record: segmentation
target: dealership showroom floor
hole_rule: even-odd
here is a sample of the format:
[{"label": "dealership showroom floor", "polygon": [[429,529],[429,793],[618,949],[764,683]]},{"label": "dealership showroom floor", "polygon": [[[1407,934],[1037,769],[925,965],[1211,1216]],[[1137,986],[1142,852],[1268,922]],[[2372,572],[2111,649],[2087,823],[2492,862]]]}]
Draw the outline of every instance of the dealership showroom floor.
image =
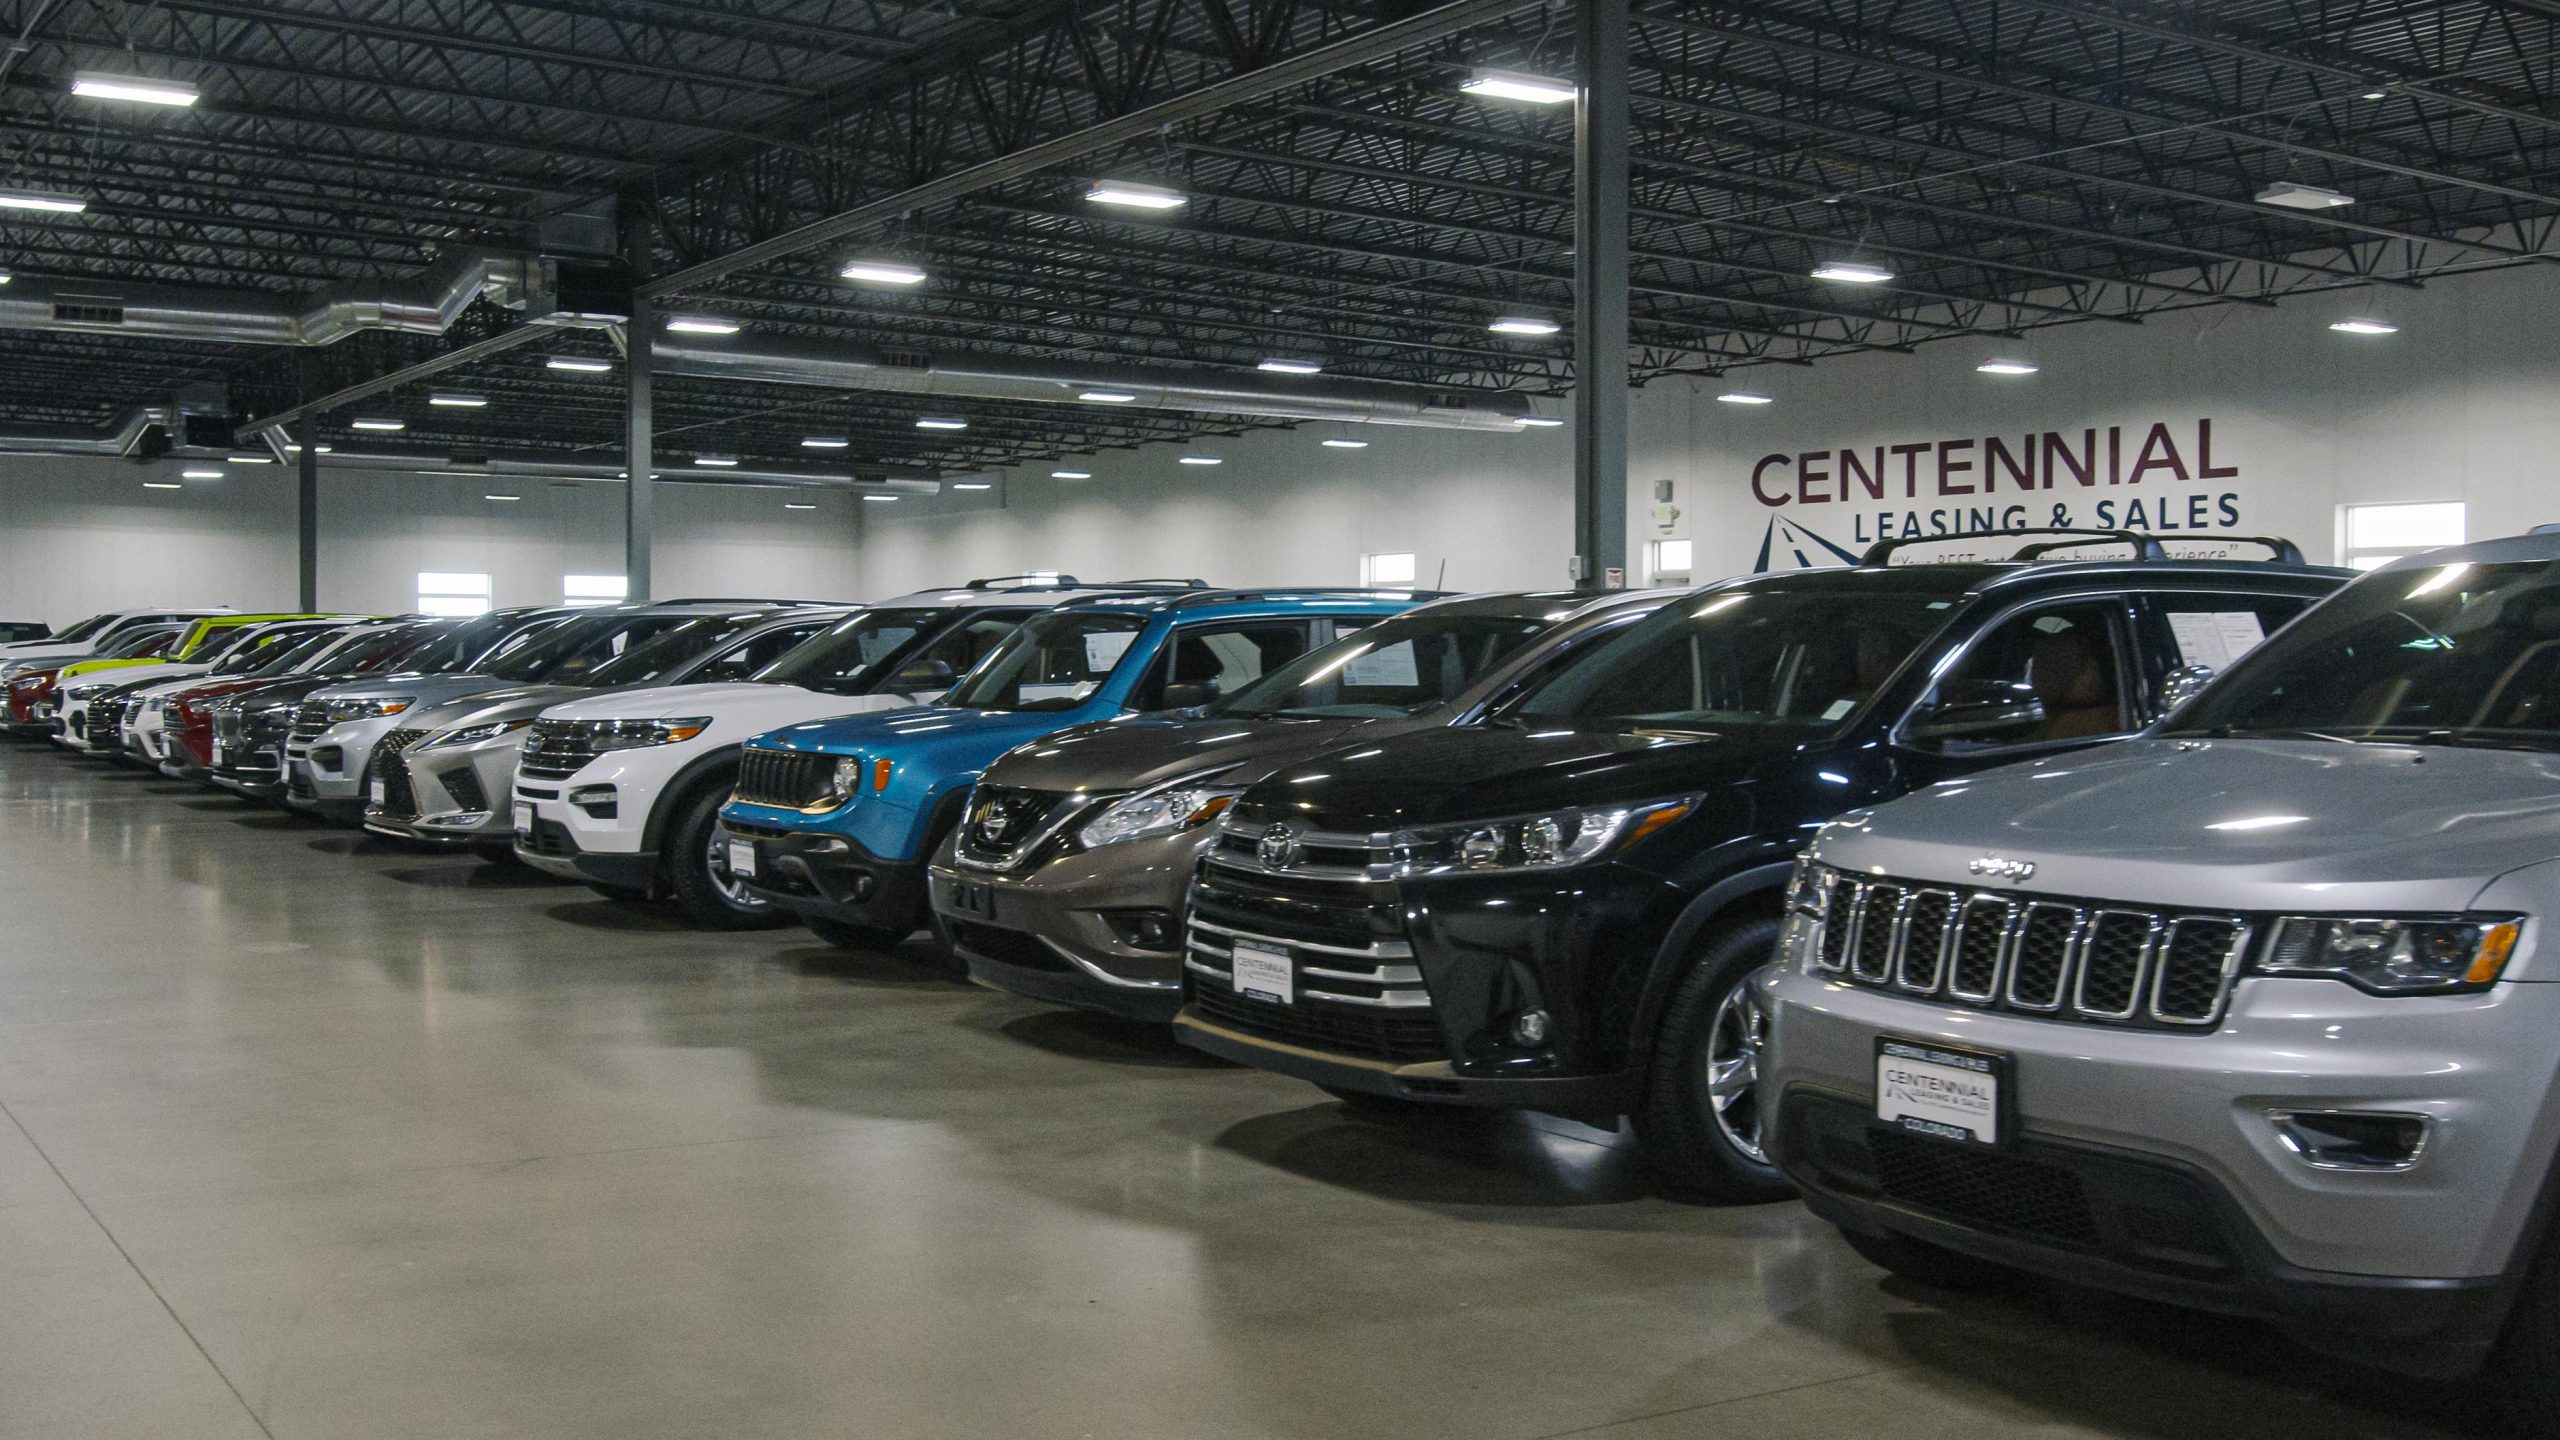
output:
[{"label": "dealership showroom floor", "polygon": [[1235,1436],[1242,1437],[2214,1436],[2275,1440],[2461,1435],[2461,1397],[2313,1358],[2261,1329],[2070,1291],[1967,1300],[1887,1282],[1793,1204],[1704,1209],[1655,1199],[1613,1137],[1557,1123],[1453,1117],[1378,1124],[1297,1083],[1205,1061],[1140,1028],[1071,1016],[954,983],[915,960],[744,936],[709,938],[471,858],[421,857],[166,782],[14,747],[0,752],[0,904],[13,919],[0,986],[0,1436]]}]

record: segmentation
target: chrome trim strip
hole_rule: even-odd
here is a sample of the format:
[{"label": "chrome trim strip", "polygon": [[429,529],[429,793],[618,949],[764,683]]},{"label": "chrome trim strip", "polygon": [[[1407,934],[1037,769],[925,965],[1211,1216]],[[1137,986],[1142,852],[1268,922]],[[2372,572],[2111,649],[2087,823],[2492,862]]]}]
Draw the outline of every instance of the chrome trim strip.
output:
[{"label": "chrome trim strip", "polygon": [[1063,959],[1102,983],[1120,988],[1158,992],[1179,990],[1181,982],[1177,979],[1171,980],[1134,979],[1113,974],[1076,954],[1046,935],[1038,937],[1044,945]]},{"label": "chrome trim strip", "polygon": [[[1950,961],[1943,988],[1946,995],[1956,1000],[1979,1005],[1990,1005],[1998,993],[2006,968],[2009,932],[2022,908],[2004,896],[1977,892],[1966,898],[1958,913],[1957,942],[1949,952]],[[1998,935],[1994,941],[1993,967],[1986,986],[1979,993],[1959,988],[1962,967],[1963,940],[1980,921],[1975,917],[1980,910],[1996,911]]]},{"label": "chrome trim strip", "polygon": [[1188,921],[1188,928],[1278,948],[1303,950],[1366,959],[1412,958],[1414,952],[1407,941],[1377,941],[1366,947],[1351,947],[1301,940],[1289,940],[1265,934],[1228,927],[1193,916]]},{"label": "chrome trim strip", "polygon": [[[2022,916],[2013,924],[2011,959],[2002,991],[2007,1005],[2023,1013],[2050,1014],[2059,1012],[2073,987],[2073,968],[2086,932],[2088,912],[2077,906],[2051,901],[2031,901],[2022,907]],[[2062,947],[2052,980],[2051,1000],[2024,999],[2018,991],[2022,971],[2017,961],[2027,936],[2038,920],[2057,911],[2069,917],[2069,926],[2062,939]]]},{"label": "chrome trim strip", "polygon": [[[2082,939],[2071,991],[2071,1008],[2080,1015],[2095,1019],[2128,1020],[2141,1010],[2146,989],[2168,926],[2159,913],[2102,907],[2091,912]],[[2135,969],[2127,990],[2126,1004],[2120,1009],[2093,1009],[2087,1000],[2089,950],[2110,917],[2120,917],[2146,923],[2146,934],[2135,956]]]},{"label": "chrome trim strip", "polygon": [[[1951,889],[1922,888],[1910,891],[1902,933],[1898,938],[1892,973],[1895,987],[1909,993],[1926,995],[1937,991],[1945,979],[1951,945],[1957,932],[1964,898]],[[1931,968],[1924,983],[1914,984],[1911,979],[1912,958],[1909,952],[1909,912],[1917,910],[1922,900],[1930,897],[1943,897],[1946,902],[1946,913],[1941,923],[1935,955],[1931,957]]]}]

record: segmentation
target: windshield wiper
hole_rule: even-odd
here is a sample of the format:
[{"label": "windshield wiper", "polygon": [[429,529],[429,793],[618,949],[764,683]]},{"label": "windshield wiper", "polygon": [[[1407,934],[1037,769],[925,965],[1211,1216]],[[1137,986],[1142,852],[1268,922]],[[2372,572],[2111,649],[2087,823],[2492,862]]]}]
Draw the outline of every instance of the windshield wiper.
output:
[{"label": "windshield wiper", "polygon": [[2211,738],[2224,739],[2237,738],[2260,739],[2310,739],[2348,745],[2357,745],[2365,742],[2328,732],[2304,727],[2239,727],[2226,724],[2214,727],[2205,732]]}]

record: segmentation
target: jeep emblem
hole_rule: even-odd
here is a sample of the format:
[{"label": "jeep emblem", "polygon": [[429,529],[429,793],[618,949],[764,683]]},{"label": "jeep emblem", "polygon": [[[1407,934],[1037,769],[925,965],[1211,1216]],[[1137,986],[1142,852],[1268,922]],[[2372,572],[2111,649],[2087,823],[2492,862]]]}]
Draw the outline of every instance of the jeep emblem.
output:
[{"label": "jeep emblem", "polygon": [[1985,856],[1970,861],[1968,867],[1971,874],[2013,883],[2024,882],[2032,877],[2037,868],[2035,862],[2009,859],[1996,856]]},{"label": "jeep emblem", "polygon": [[1304,855],[1296,830],[1284,823],[1269,828],[1259,838],[1256,848],[1256,857],[1264,867],[1274,870],[1285,869],[1297,863]]}]

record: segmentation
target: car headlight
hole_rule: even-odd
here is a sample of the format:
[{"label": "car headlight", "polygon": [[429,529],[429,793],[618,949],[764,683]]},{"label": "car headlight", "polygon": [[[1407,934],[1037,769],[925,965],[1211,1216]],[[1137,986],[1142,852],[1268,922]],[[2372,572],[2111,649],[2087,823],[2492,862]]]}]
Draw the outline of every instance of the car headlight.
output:
[{"label": "car headlight", "polygon": [[1111,804],[1077,830],[1077,841],[1089,848],[1180,832],[1203,825],[1223,812],[1242,792],[1242,788],[1219,788],[1194,780],[1172,782],[1134,793]]},{"label": "car headlight", "polygon": [[1426,875],[1556,870],[1586,863],[1614,850],[1628,847],[1694,811],[1698,802],[1694,796],[1624,805],[1580,808],[1507,819],[1407,830],[1393,835],[1390,871],[1397,877]]},{"label": "car headlight", "polygon": [[597,752],[630,748],[638,748],[682,742],[696,737],[711,725],[710,716],[667,719],[633,719],[596,722],[588,727],[586,733]]},{"label": "car headlight", "polygon": [[427,749],[456,747],[497,738],[524,728],[532,723],[532,716],[522,719],[491,722],[449,730],[434,737],[418,748]]},{"label": "car headlight", "polygon": [[415,697],[386,697],[382,698],[342,698],[325,702],[323,712],[331,724],[362,718],[384,717],[399,714],[409,709]]},{"label": "car headlight", "polygon": [[851,802],[860,791],[866,766],[860,757],[844,756],[836,758],[825,793],[807,809],[814,810],[831,810]]},{"label": "car headlight", "polygon": [[2483,990],[2499,980],[2521,934],[2521,918],[2509,914],[2376,918],[2280,917],[2275,926],[2276,938],[2256,968],[2259,974],[2324,977],[2342,980],[2368,992],[2385,995],[2462,993]]}]

